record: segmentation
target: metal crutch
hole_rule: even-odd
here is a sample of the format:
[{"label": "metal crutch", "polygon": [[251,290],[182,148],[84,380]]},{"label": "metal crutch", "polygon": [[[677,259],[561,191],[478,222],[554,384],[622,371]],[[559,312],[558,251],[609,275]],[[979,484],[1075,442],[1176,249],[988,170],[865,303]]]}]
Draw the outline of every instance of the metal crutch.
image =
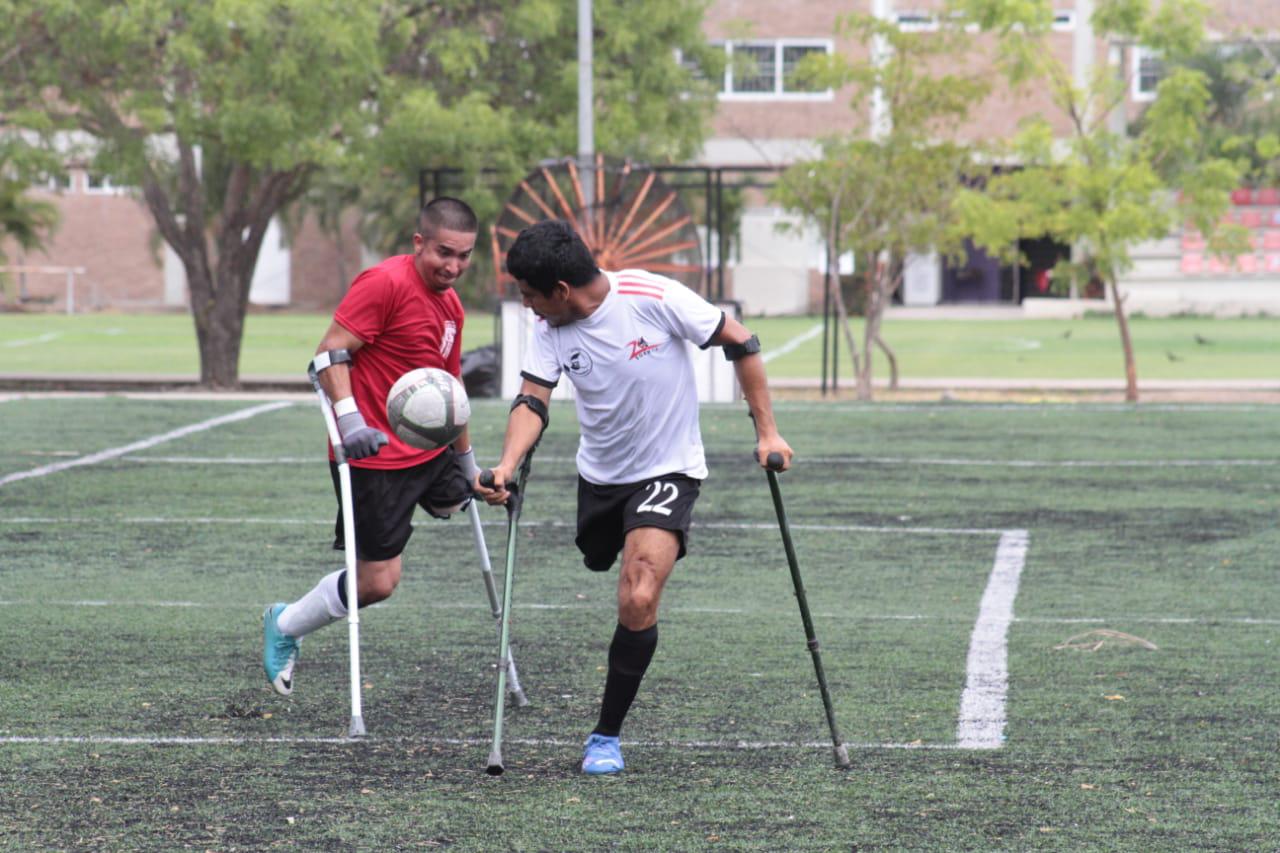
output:
[{"label": "metal crutch", "polygon": [[340,498],[343,518],[343,534],[346,575],[346,595],[348,606],[351,717],[348,736],[354,738],[366,735],[362,712],[359,647],[359,629],[356,544],[350,467],[328,396],[320,383],[318,373],[309,365],[308,375],[317,394],[338,469]]},{"label": "metal crutch", "polygon": [[[502,608],[497,593],[489,555],[478,511],[478,501],[474,498],[465,510],[470,517],[474,538],[481,565],[481,571],[493,617],[501,642],[502,624]],[[515,699],[518,707],[528,706],[528,699],[520,684],[513,654],[509,647],[506,655],[507,667],[507,688]]]}]

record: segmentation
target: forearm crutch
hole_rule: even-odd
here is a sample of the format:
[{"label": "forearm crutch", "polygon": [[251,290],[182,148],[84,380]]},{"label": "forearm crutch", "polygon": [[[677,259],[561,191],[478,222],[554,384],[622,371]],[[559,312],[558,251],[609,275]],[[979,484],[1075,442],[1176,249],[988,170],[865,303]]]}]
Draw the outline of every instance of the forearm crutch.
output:
[{"label": "forearm crutch", "polygon": [[359,648],[359,629],[356,543],[350,467],[328,396],[320,383],[318,373],[310,366],[307,373],[318,396],[338,471],[341,510],[343,519],[343,537],[346,575],[345,579],[348,610],[351,715],[348,736],[354,738],[366,735],[362,712]]},{"label": "forearm crutch", "polygon": [[766,460],[766,472],[795,591],[804,626],[808,647],[811,653],[833,745],[835,763],[838,768],[846,769],[852,766],[838,730],[819,650],[819,643],[814,628],[791,537],[789,525],[776,473],[782,469],[784,462],[782,455],[776,452],[769,454]]},{"label": "forearm crutch", "polygon": [[[486,768],[488,775],[501,775],[505,770],[501,750],[507,676],[510,659],[510,619],[517,538],[517,528],[532,457],[537,443],[527,451],[520,466],[516,484],[506,483],[505,487],[509,494],[506,504],[508,515],[507,550],[499,636],[499,652],[497,693],[495,705],[494,730],[492,745]],[[486,469],[480,474],[480,484],[492,489],[494,482],[492,470]]]},{"label": "forearm crutch", "polygon": [[[472,529],[481,565],[481,571],[487,594],[491,612],[501,639],[503,609],[497,594],[488,551],[478,511],[478,501],[473,498],[466,510],[471,520]],[[508,689],[515,699],[518,707],[528,706],[528,699],[520,684],[512,650],[508,649],[506,657],[507,665]]]}]

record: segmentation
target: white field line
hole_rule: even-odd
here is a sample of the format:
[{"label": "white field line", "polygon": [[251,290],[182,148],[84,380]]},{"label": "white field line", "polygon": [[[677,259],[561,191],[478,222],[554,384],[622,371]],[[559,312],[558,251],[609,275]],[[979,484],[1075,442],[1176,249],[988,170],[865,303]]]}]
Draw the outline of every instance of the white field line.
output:
[{"label": "white field line", "polygon": [[[240,517],[123,517],[119,518],[18,516],[14,517],[0,517],[0,524],[45,525],[67,524],[84,525],[98,524],[157,525],[171,524],[178,525],[274,525],[285,526],[318,525],[332,526],[333,519],[258,518]],[[791,529],[824,532],[853,532],[928,535],[991,535],[1003,533],[1001,529],[985,528],[885,527],[880,526],[791,523]],[[691,528],[709,530],[777,531],[776,523],[693,522]],[[523,520],[519,523],[522,528],[576,529],[576,522]],[[507,522],[496,519],[481,522],[488,527],[507,527]]]},{"label": "white field line", "polygon": [[[814,464],[894,464],[928,466],[956,466],[1034,468],[1060,468],[1124,467],[1128,468],[1201,467],[1266,467],[1280,465],[1280,458],[1250,459],[1057,460],[1026,460],[908,457],[876,457],[839,455],[835,456],[798,456],[794,461],[795,465]],[[324,462],[323,455],[307,457],[288,456],[276,457],[129,456],[124,457],[124,461],[142,464],[217,465],[239,465],[250,466],[307,464]],[[543,463],[571,463],[575,461],[572,457],[545,456],[538,459]]]},{"label": "white field line", "polygon": [[226,424],[251,418],[263,413],[291,406],[290,402],[276,402],[253,407],[210,419],[122,446],[101,451],[85,456],[7,475],[0,477],[0,486],[26,479],[39,477],[76,467],[91,465],[152,447],[162,443]]},{"label": "white field line", "polygon": [[956,741],[961,748],[978,749],[996,749],[1003,746],[1008,682],[1007,643],[1009,627],[1013,620],[1013,608],[1028,547],[1028,533],[1023,530],[1011,530],[1002,534],[997,547],[995,562],[981,601],[978,619],[972,632],[966,667],[966,683],[961,699]]},{"label": "white field line", "polygon": [[822,324],[817,324],[805,332],[789,340],[776,349],[772,349],[763,356],[763,360],[766,364],[776,358],[791,352],[809,340],[821,334],[823,328]]},{"label": "white field line", "polygon": [[794,463],[836,464],[849,463],[899,464],[929,466],[961,466],[1031,468],[1116,467],[1136,468],[1191,467],[1240,467],[1280,465],[1280,458],[1268,459],[1191,459],[1173,460],[1169,459],[1151,460],[1120,459],[1114,460],[1031,460],[889,457],[826,456],[822,457],[798,457]]},{"label": "white field line", "polygon": [[[1125,614],[1112,617],[1013,617],[1013,624],[1079,625],[1083,624],[1116,625],[1133,624],[1210,626],[1217,625],[1270,626],[1280,625],[1280,618],[1151,616]],[[0,607],[139,608],[168,608],[261,611],[261,602],[206,602],[177,600],[45,599],[0,599]],[[813,611],[813,618],[826,621],[863,622],[910,622],[949,623],[969,620],[945,615],[915,614],[851,613],[847,611]],[[752,616],[790,614],[791,608],[709,607],[671,605],[664,607],[663,612],[669,614]],[[612,610],[614,602],[603,601],[568,604],[535,603],[515,603],[512,610],[541,611],[575,611]],[[411,605],[379,603],[374,608],[392,610],[412,607],[430,610],[472,610],[490,612],[488,604],[478,600],[474,602],[427,602]]]},{"label": "white field line", "polygon": [[[362,738],[307,736],[245,736],[241,737],[229,736],[126,736],[87,735],[83,736],[0,736],[0,745],[109,745],[132,746],[180,745],[216,745],[239,746],[266,745],[343,745],[369,742],[460,746],[489,748],[492,744],[491,739],[399,736],[384,738],[370,736]],[[831,742],[719,740],[698,741],[624,740],[622,745],[643,748],[668,749],[692,749],[714,751],[808,750],[831,750]],[[845,743],[846,747],[854,749],[919,749],[952,750],[962,748],[954,744],[913,743]],[[581,750],[581,741],[549,738],[506,738],[503,743],[534,747],[548,747]]]},{"label": "white field line", "polygon": [[15,348],[46,343],[53,341],[60,337],[62,333],[53,332],[55,333],[46,333],[33,338],[8,340],[3,343],[6,348]]}]

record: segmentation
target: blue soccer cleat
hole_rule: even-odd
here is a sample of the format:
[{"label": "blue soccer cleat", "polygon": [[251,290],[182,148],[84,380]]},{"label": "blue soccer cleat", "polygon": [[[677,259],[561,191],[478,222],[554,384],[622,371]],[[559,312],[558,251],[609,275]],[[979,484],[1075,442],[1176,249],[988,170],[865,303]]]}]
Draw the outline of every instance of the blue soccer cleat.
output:
[{"label": "blue soccer cleat", "polygon": [[291,693],[293,684],[293,672],[298,654],[299,643],[297,639],[282,632],[278,627],[277,620],[280,614],[286,608],[286,603],[277,603],[269,606],[264,613],[263,620],[264,643],[263,662],[266,677],[278,694],[287,696]]},{"label": "blue soccer cleat", "polygon": [[590,775],[601,775],[617,773],[624,769],[624,764],[620,749],[619,738],[601,735],[593,733],[586,742],[582,767],[583,772]]}]

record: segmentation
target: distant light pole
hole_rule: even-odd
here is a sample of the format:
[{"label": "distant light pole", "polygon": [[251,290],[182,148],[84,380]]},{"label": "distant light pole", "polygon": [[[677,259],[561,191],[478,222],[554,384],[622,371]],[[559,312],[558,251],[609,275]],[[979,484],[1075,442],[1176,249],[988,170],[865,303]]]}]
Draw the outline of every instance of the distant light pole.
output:
[{"label": "distant light pole", "polygon": [[578,159],[583,175],[582,186],[586,205],[589,209],[594,203],[594,154],[593,67],[593,27],[592,0],[578,0]]}]

